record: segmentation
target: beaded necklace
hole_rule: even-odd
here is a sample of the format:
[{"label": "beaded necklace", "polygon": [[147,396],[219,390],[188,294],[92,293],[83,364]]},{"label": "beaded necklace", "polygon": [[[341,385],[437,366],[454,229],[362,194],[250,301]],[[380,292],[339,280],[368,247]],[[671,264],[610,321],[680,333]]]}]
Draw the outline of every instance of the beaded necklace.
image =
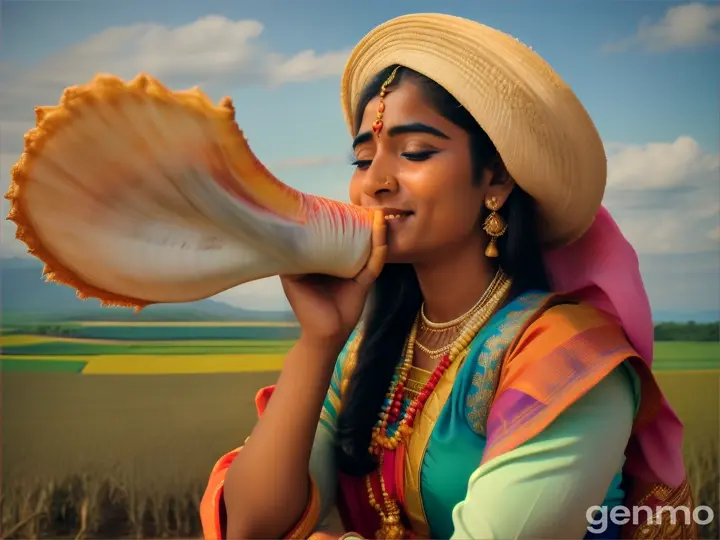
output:
[{"label": "beaded necklace", "polygon": [[380,455],[382,449],[395,450],[402,437],[407,437],[411,434],[415,417],[422,408],[443,374],[450,365],[467,346],[503,300],[511,285],[511,280],[503,273],[488,298],[487,302],[470,318],[448,352],[444,354],[424,388],[405,408],[403,417],[395,427],[403,408],[403,397],[408,374],[412,366],[418,325],[420,316],[416,317],[407,342],[403,362],[399,365],[394,374],[377,422],[373,429],[369,452],[374,455]]},{"label": "beaded necklace", "polygon": [[[408,376],[413,360],[417,330],[421,317],[419,312],[414,323],[407,341],[404,359],[395,372],[377,423],[373,429],[371,443],[369,449],[370,453],[379,457],[378,473],[383,506],[376,499],[370,476],[366,476],[366,487],[370,504],[379,515],[381,522],[380,528],[376,533],[376,538],[391,539],[409,538],[408,533],[402,524],[398,505],[389,495],[386,490],[382,473],[383,456],[384,450],[394,450],[403,440],[407,440],[412,432],[415,418],[422,409],[440,379],[447,369],[467,347],[478,332],[486,323],[504,300],[511,287],[511,281],[504,273],[490,285],[493,290],[488,293],[486,303],[478,309],[468,321],[448,352],[442,358],[422,390],[411,401],[403,399]],[[403,415],[398,423],[403,408]]]}]

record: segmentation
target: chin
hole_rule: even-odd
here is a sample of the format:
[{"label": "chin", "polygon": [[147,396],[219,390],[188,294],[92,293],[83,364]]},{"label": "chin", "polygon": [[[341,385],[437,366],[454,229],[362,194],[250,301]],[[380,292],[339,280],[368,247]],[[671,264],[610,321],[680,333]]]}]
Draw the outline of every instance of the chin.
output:
[{"label": "chin", "polygon": [[414,251],[405,249],[399,249],[391,244],[388,247],[388,253],[386,261],[387,264],[412,264],[418,261],[418,255]]}]

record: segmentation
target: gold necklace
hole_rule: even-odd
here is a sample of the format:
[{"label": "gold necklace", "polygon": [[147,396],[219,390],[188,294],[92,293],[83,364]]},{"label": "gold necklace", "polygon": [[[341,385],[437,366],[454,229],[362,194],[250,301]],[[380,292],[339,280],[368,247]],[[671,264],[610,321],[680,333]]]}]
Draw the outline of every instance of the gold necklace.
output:
[{"label": "gold necklace", "polygon": [[370,474],[366,475],[365,480],[369,503],[373,507],[380,517],[381,525],[379,530],[375,534],[375,539],[401,540],[407,537],[405,528],[401,521],[401,512],[396,502],[389,495],[387,491],[382,472],[384,454],[379,455],[379,479],[380,489],[383,500],[383,505],[379,504],[375,497]]},{"label": "gold necklace", "polygon": [[[482,303],[477,303],[471,310],[477,311],[484,305],[486,300],[491,298],[500,287],[502,287],[509,278],[500,270],[490,285],[481,298]],[[416,337],[415,344],[418,349],[433,359],[439,358],[449,351],[452,347],[454,340],[447,344],[435,349],[429,347],[421,343]],[[461,329],[461,333],[465,328],[467,324]]]},{"label": "gold necklace", "polygon": [[431,331],[443,331],[460,325],[477,311],[486,301],[496,288],[499,282],[507,277],[504,273],[502,269],[498,269],[493,279],[483,294],[473,306],[467,311],[461,315],[450,321],[438,323],[429,320],[426,315],[424,309],[425,303],[423,302],[421,306],[421,318],[423,327]]},{"label": "gold necklace", "polygon": [[415,342],[415,346],[429,357],[433,359],[436,359],[442,356],[450,350],[454,342],[452,342],[441,347],[436,349],[430,349],[425,346],[416,339]]}]

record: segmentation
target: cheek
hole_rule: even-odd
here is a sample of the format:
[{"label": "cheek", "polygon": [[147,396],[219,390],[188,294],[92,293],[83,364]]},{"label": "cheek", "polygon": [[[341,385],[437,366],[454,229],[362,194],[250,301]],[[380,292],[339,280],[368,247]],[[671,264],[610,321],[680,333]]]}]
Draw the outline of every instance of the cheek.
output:
[{"label": "cheek", "polygon": [[428,168],[423,182],[417,182],[414,187],[417,191],[417,198],[422,199],[432,225],[440,230],[457,234],[466,232],[474,227],[482,211],[483,191],[480,187],[473,185],[469,168],[458,167],[456,163],[439,161]]}]

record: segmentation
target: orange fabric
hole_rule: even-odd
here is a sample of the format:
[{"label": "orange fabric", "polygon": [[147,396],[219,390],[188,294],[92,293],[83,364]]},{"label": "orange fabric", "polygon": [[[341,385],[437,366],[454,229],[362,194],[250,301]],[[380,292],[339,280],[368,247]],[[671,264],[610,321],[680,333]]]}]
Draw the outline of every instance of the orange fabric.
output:
[{"label": "orange fabric", "polygon": [[256,410],[259,418],[261,416],[268,404],[273,392],[275,388],[275,385],[271,385],[260,389],[257,393],[255,399]]},{"label": "orange fabric", "polygon": [[225,510],[223,502],[223,489],[225,477],[228,468],[239,452],[241,448],[237,448],[221,457],[216,463],[211,472],[207,487],[200,504],[200,516],[204,540],[220,540],[224,538],[225,526]]},{"label": "orange fabric", "polygon": [[[641,401],[633,428],[633,434],[654,420],[661,409],[663,395],[652,372],[632,346],[621,328],[613,318],[585,304],[560,304],[550,308],[532,322],[519,334],[504,360],[497,390],[488,421],[488,442],[483,462],[516,448],[538,434],[614,369],[627,360],[639,376],[641,387]],[[625,507],[680,507],[695,508],[687,478],[677,486],[670,486],[633,475],[630,468],[644,458],[633,435],[628,442],[625,469],[629,488]],[[682,538],[687,540],[699,538],[697,528],[692,521],[673,523],[667,512],[650,524],[630,522],[622,528],[622,538]]]},{"label": "orange fabric", "polygon": [[[204,540],[221,540],[225,538],[226,515],[223,499],[224,482],[228,469],[242,448],[242,446],[222,456],[216,463],[211,472],[207,486],[200,505],[200,516]],[[300,539],[308,538],[317,524],[320,511],[320,494],[314,481],[310,479],[311,492],[308,504],[301,518],[291,531],[285,538]],[[275,386],[271,386],[262,389],[257,393],[255,401],[259,417],[264,411]]]},{"label": "orange fabric", "polygon": [[541,432],[564,411],[625,360],[637,356],[619,325],[610,317],[589,306],[581,304],[562,304],[550,308],[529,324],[524,332],[520,332],[503,363],[498,387],[488,423],[488,446],[483,457],[483,462],[516,448]]}]

